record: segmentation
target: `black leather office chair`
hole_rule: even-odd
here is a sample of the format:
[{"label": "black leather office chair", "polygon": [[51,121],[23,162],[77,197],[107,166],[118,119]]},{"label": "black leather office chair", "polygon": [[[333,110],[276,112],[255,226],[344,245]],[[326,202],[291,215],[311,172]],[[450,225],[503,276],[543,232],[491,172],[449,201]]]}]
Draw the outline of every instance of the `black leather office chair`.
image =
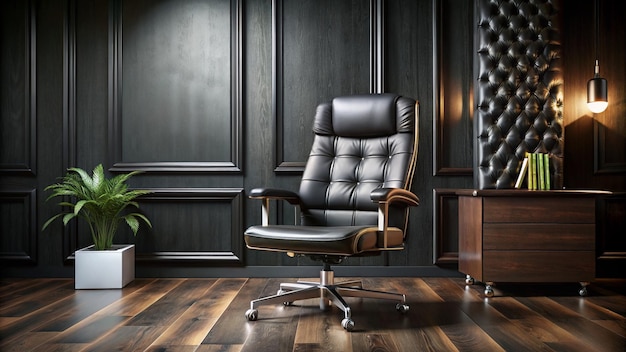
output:
[{"label": "black leather office chair", "polygon": [[[338,264],[348,257],[377,255],[384,251],[402,250],[405,242],[409,207],[418,205],[419,199],[410,189],[417,157],[419,108],[416,100],[392,94],[370,94],[338,97],[317,107],[313,128],[315,135],[311,151],[302,177],[299,192],[275,189],[261,188],[251,190],[249,197],[262,200],[262,225],[249,227],[244,234],[247,247],[251,249],[284,252],[291,256],[304,255],[323,263],[319,282],[282,283],[276,295],[251,301],[250,308],[244,315],[252,322],[258,318],[258,306],[266,304],[290,304],[294,301],[320,297],[320,309],[325,309],[332,303],[344,311],[343,327],[350,332],[354,327],[351,311],[343,296],[387,299],[397,301],[396,309],[402,313],[409,309],[403,294],[366,290],[358,280],[335,285],[331,264]],[[269,225],[270,203],[271,199],[284,200],[300,208],[301,225]]]}]

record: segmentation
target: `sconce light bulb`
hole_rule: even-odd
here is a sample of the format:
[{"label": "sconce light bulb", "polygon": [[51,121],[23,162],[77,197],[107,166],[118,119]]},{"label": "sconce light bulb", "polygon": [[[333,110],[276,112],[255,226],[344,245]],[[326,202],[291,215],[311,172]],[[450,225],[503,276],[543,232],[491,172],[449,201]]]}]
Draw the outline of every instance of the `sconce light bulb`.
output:
[{"label": "sconce light bulb", "polygon": [[588,102],[587,105],[590,111],[597,114],[602,112],[605,111],[608,105],[608,102],[604,101],[598,101],[594,102]]}]

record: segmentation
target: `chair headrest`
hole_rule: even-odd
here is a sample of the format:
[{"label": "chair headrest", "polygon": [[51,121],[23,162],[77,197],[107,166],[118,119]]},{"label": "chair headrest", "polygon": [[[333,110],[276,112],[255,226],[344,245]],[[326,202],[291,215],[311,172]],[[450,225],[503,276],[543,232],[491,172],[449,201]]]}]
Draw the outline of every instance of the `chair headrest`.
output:
[{"label": "chair headrest", "polygon": [[396,103],[398,96],[394,94],[385,93],[387,94],[368,94],[337,97],[333,99],[331,103],[321,104],[317,110],[314,127],[314,131],[319,134],[334,135],[349,137],[370,137],[387,136],[397,133],[396,112]]}]

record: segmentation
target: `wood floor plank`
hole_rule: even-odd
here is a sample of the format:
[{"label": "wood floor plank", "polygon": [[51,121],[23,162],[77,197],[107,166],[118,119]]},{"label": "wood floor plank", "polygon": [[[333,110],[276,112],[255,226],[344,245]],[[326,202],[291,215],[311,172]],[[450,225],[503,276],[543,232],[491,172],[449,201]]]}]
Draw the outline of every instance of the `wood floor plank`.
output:
[{"label": "wood floor plank", "polygon": [[[626,349],[626,339],[583,317],[552,299],[547,297],[519,297],[520,301],[549,320],[566,330],[586,344],[593,346],[596,351],[620,351]],[[581,303],[584,303],[584,298],[581,298]]]},{"label": "wood floor plank", "polygon": [[343,318],[343,312],[336,307],[330,307],[328,311],[321,311],[319,308],[319,303],[307,300],[308,305],[306,310],[303,310],[299,317],[294,339],[294,350],[299,350],[316,349],[318,345],[323,351],[325,346],[332,346],[338,350],[347,352],[352,351],[352,347],[351,334],[346,334],[344,329],[340,326]]},{"label": "wood floor plank", "polygon": [[123,295],[123,290],[83,290],[74,292],[73,294],[25,316],[21,319],[0,329],[0,335],[3,339],[0,343],[0,350],[5,345],[10,344],[20,339],[25,333],[38,331],[41,332],[49,331],[56,332],[61,332],[91,315],[103,307],[113,302]]},{"label": "wood floor plank", "polygon": [[258,298],[261,294],[270,280],[262,278],[256,278],[247,280],[237,296],[233,300],[220,317],[201,344],[218,345],[243,345],[247,338],[247,334],[256,322],[248,322],[245,317],[244,314],[250,305],[250,300]]},{"label": "wood floor plank", "polygon": [[559,350],[561,346],[570,348],[577,345],[576,350],[593,351],[595,347],[583,342],[574,335],[545,318],[538,315],[535,315],[513,321],[530,336],[555,349]]},{"label": "wood floor plank", "polygon": [[73,296],[63,300],[65,308],[56,307],[61,314],[57,315],[54,319],[43,325],[38,327],[36,331],[57,331],[62,332],[105,307],[123,297],[123,291],[119,290],[77,290]]},{"label": "wood floor plank", "polygon": [[244,345],[219,345],[207,344],[203,344],[199,346],[198,346],[196,350],[196,352],[240,352],[243,346]]},{"label": "wood floor plank", "polygon": [[[291,351],[293,348],[297,324],[302,308],[296,304],[287,307],[280,304],[274,305],[267,305],[259,307],[259,319],[256,321],[245,321],[245,325],[240,325],[240,328],[246,329],[247,337],[241,352],[249,352],[268,351],[272,350],[277,351]],[[256,298],[263,297],[275,294],[279,288],[281,282],[290,281],[292,280],[278,278],[267,280],[267,284]],[[249,306],[249,301],[244,310],[242,308],[237,314],[242,316]]]},{"label": "wood floor plank", "polygon": [[100,315],[125,316],[133,317],[144,311],[153,304],[158,301],[166,294],[182,283],[182,281],[177,279],[164,279],[162,280],[136,280],[145,284],[142,287],[131,293],[130,292],[111,304],[104,308],[93,314]]},{"label": "wood floor plank", "polygon": [[89,345],[88,351],[93,352],[128,351],[143,351],[150,347],[152,344],[167,328],[166,326],[125,326],[123,325],[118,327],[102,338]]},{"label": "wood floor plank", "polygon": [[626,321],[622,319],[618,319],[620,320],[594,320],[595,323],[613,332],[617,335],[622,337],[626,339]]},{"label": "wood floor plank", "polygon": [[615,319],[624,318],[623,316],[613,311],[600,306],[594,303],[594,301],[583,297],[552,297],[552,300],[589,320],[596,320]]},{"label": "wood floor plank", "polygon": [[74,343],[80,343],[89,344],[94,342],[102,336],[107,334],[111,330],[123,324],[129,318],[125,316],[105,316],[99,315],[92,319],[86,319],[86,322],[77,324],[59,335],[52,341],[55,343],[67,344]]},{"label": "wood floor plank", "polygon": [[31,313],[51,303],[69,296],[74,293],[73,281],[65,279],[51,280],[45,280],[33,285],[27,285],[25,289],[18,288],[9,295],[3,297],[1,301],[2,305],[0,309],[0,317],[21,317]]},{"label": "wood floor plank", "polygon": [[50,280],[56,280],[54,279],[39,280],[17,279],[8,279],[4,278],[1,282],[0,289],[0,302],[4,306],[11,298],[20,296],[20,292],[24,292],[28,293],[32,292],[38,288],[44,288]]},{"label": "wood floor plank", "polygon": [[50,344],[45,346],[45,348],[41,348],[41,346],[36,350],[31,352],[77,352],[84,351],[87,347],[89,345],[83,344]]},{"label": "wood floor plank", "polygon": [[515,309],[505,308],[509,305],[515,305],[516,303],[506,297],[498,297],[493,299],[484,299],[481,301],[476,299],[472,300],[470,304],[463,304],[460,309],[482,330],[493,340],[500,346],[506,350],[542,350],[547,348],[540,340],[534,338],[530,338],[526,331],[506,317],[506,313],[509,313]]},{"label": "wood floor plank", "polygon": [[[410,287],[410,292],[419,292],[416,296],[420,297],[417,303],[412,303],[411,311],[418,310],[418,318],[421,322],[420,326],[423,330],[432,327],[439,327],[454,347],[446,345],[442,350],[475,351],[505,351],[493,339],[470,318],[464,310],[473,305],[480,305],[484,304],[475,291],[462,288],[454,279],[444,278],[424,278],[415,280]],[[412,339],[418,340],[422,334],[420,333]],[[427,344],[429,340],[425,340],[422,344]]]},{"label": "wood floor plank", "polygon": [[196,301],[155,341],[153,345],[158,346],[182,346],[191,345],[195,346],[200,345],[208,333],[243,286],[246,281],[243,279],[219,279],[211,286],[204,296]]},{"label": "wood floor plank", "polygon": [[610,293],[606,296],[595,296],[587,297],[588,301],[601,307],[626,319],[626,296],[622,296],[614,293]]},{"label": "wood floor plank", "polygon": [[[67,345],[71,343],[85,343],[90,344],[91,349],[96,349],[103,348],[98,345],[98,341],[104,338],[108,341],[112,340],[115,341],[120,339],[116,336],[108,336],[116,334],[118,329],[133,316],[144,310],[165,294],[181,283],[181,280],[142,280],[140,279],[131,286],[123,290],[124,294],[116,301],[96,312],[89,317],[74,325],[58,335],[52,342],[61,345]],[[159,330],[159,334],[150,340],[150,343],[163,332]]]},{"label": "wood floor plank", "polygon": [[385,279],[377,278],[367,278],[362,281],[365,288],[393,292],[404,292],[407,296],[407,302],[410,307],[409,311],[403,314],[395,311],[395,302],[371,299],[363,299],[358,308],[354,310],[358,313],[362,328],[351,334],[353,342],[352,350],[357,351],[376,351],[380,350],[399,351],[406,350],[406,346],[411,346],[414,350],[427,351],[455,351],[455,347],[450,339],[445,334],[440,327],[430,323],[430,319],[424,319],[421,307],[425,306],[431,308],[440,303],[441,299],[432,290],[428,289],[423,281],[418,279],[395,279],[391,282]]},{"label": "wood floor plank", "polygon": [[131,326],[169,326],[190,306],[197,300],[203,297],[215,280],[194,280],[180,279],[181,283],[173,288],[160,299],[132,318],[125,324]]},{"label": "wood floor plank", "polygon": [[58,332],[33,332],[24,334],[22,338],[15,340],[15,342],[0,349],[1,351],[6,352],[14,352],[33,351],[37,351],[38,347],[47,351],[50,344],[45,344],[53,338],[58,335]]}]

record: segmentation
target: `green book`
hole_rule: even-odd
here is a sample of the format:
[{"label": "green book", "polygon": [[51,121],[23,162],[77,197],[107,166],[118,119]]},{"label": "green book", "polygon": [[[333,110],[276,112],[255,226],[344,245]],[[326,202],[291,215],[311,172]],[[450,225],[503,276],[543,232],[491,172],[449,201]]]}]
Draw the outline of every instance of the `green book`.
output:
[{"label": "green book", "polygon": [[549,161],[550,159],[548,154],[547,153],[543,155],[544,157],[545,180],[546,190],[550,190],[551,189],[550,178],[551,178],[550,165]]},{"label": "green book", "polygon": [[544,162],[543,153],[536,153],[537,159],[538,169],[537,171],[539,182],[538,190],[545,190],[545,177]]}]

